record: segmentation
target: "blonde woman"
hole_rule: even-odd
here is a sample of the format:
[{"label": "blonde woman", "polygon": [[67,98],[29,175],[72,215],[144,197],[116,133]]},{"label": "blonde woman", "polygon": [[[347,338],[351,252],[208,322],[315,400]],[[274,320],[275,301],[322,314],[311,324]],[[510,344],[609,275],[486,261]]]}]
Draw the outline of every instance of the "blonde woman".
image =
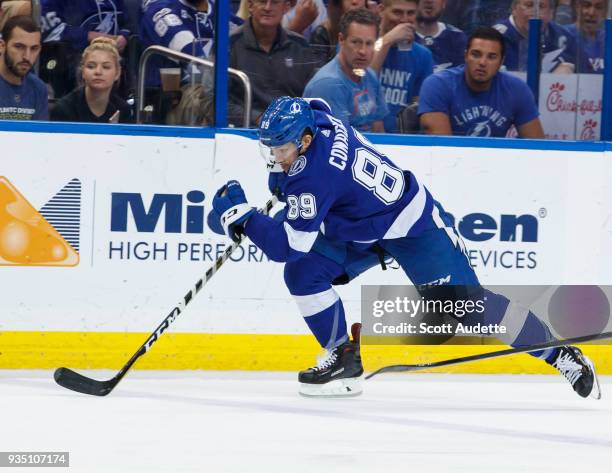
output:
[{"label": "blonde woman", "polygon": [[60,121],[106,123],[133,123],[131,108],[113,89],[121,74],[120,57],[114,40],[103,37],[94,39],[88,47],[83,52],[80,65],[80,78],[83,85],[62,98],[50,112],[51,120]]}]

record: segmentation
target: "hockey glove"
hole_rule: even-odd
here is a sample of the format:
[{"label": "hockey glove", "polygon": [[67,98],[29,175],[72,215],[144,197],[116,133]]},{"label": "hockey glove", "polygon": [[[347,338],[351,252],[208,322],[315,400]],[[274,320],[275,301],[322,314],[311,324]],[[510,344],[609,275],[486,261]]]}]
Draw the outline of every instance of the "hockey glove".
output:
[{"label": "hockey glove", "polygon": [[283,190],[285,182],[287,177],[286,173],[281,171],[282,172],[270,172],[269,174],[268,185],[270,192],[278,197],[279,201],[284,202],[286,201],[286,196]]},{"label": "hockey glove", "polygon": [[215,195],[212,202],[213,208],[219,217],[219,224],[223,229],[225,234],[229,236],[236,243],[244,232],[244,225],[250,216],[255,212],[255,208],[249,206],[244,192],[240,185],[237,181],[229,181],[226,185],[220,188]]},{"label": "hockey glove", "polygon": [[208,214],[207,219],[208,227],[215,233],[219,235],[225,235],[225,231],[221,225],[221,216],[212,208]]}]

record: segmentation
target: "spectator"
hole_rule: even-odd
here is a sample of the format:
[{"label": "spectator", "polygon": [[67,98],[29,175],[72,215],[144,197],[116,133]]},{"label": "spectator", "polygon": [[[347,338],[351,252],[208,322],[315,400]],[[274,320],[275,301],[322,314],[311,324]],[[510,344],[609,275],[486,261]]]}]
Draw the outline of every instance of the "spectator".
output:
[{"label": "spectator", "polygon": [[[284,29],[281,25],[282,18],[289,8],[289,0],[249,0],[250,19],[230,35],[230,67],[241,70],[247,74],[250,80],[253,94],[251,121],[257,123],[260,116],[274,98],[285,95],[294,96],[301,96],[307,82],[311,78],[315,68],[315,63],[311,48],[302,36]],[[242,124],[243,102],[243,86],[233,80],[230,86],[230,105],[229,118],[231,123]]]},{"label": "spectator", "polygon": [[512,0],[450,0],[447,4],[442,16],[442,21],[454,25],[469,35],[473,31],[477,28],[483,26],[491,26],[505,18],[510,14]]},{"label": "spectator", "polygon": [[475,30],[469,38],[464,65],[444,70],[427,78],[423,84],[418,111],[422,126],[428,134],[477,136],[486,137],[504,137],[512,126],[516,127],[519,136],[525,138],[543,138],[544,134],[538,116],[538,112],[533,95],[525,83],[515,76],[499,70],[504,58],[504,38],[498,31],[489,27],[484,27]]},{"label": "spectator", "polygon": [[352,9],[363,8],[366,4],[365,0],[329,0],[327,6],[327,20],[320,25],[316,27],[311,36],[310,42],[317,61],[318,67],[321,67],[327,63],[336,55],[340,20],[343,14]]},{"label": "spectator", "polygon": [[607,17],[608,5],[607,0],[576,0],[576,14],[577,22],[566,27],[576,42],[579,51],[576,72],[581,73],[595,73],[599,74],[603,73],[604,65],[605,31],[603,27],[604,21]]},{"label": "spectator", "polygon": [[[160,45],[183,53],[202,58],[208,58],[211,54],[214,37],[214,0],[150,0],[143,4],[143,14],[141,20],[141,40],[145,48],[154,45]],[[149,61],[147,68],[145,82],[148,87],[159,87],[161,83],[160,69],[177,67],[176,62],[159,55],[153,55]],[[234,29],[244,22],[238,17],[231,15],[230,20],[230,29]]]},{"label": "spectator", "polygon": [[131,107],[112,90],[121,76],[120,55],[112,38],[100,37],[94,39],[82,54],[80,70],[83,86],[76,89],[61,99],[51,111],[51,120],[56,121],[84,122],[99,123],[133,123]]},{"label": "spectator", "polygon": [[[74,50],[80,53],[97,37],[109,37],[116,42],[118,51],[122,52],[126,47],[128,38],[131,33],[127,27],[128,21],[123,0],[41,0],[42,14],[42,33],[44,42],[59,41],[69,42]],[[77,15],[80,19],[80,24],[76,25],[70,24],[68,16],[73,17]]]},{"label": "spectator", "polygon": [[302,35],[309,40],[315,28],[324,22],[327,18],[327,8],[324,0],[290,0],[291,9],[284,15],[282,25],[286,29]]},{"label": "spectator", "polygon": [[48,120],[48,99],[47,86],[30,71],[38,58],[41,48],[41,34],[40,29],[30,16],[15,16],[8,19],[1,31],[2,39],[0,39],[0,63],[0,119],[25,120]]},{"label": "spectator", "polygon": [[[551,6],[551,0],[539,0],[539,17],[542,21],[542,55],[541,72],[574,73],[576,57],[576,45],[569,32],[562,26],[551,21],[553,10]],[[512,0],[512,12],[509,18],[501,21],[493,26],[504,36],[506,53],[504,64],[509,71],[526,71],[528,48],[528,34],[529,20],[536,17],[535,0]]]},{"label": "spectator", "polygon": [[318,71],[306,87],[304,96],[322,98],[329,104],[334,115],[352,126],[364,131],[384,132],[383,120],[388,113],[381,87],[374,70],[369,67],[374,54],[374,47],[379,31],[379,17],[365,8],[347,11],[341,19],[339,37],[340,49],[336,57]]},{"label": "spectator", "polygon": [[415,35],[418,0],[383,0],[381,12],[382,26],[382,37],[372,63],[372,68],[376,71],[380,71],[380,83],[383,89],[385,101],[390,113],[385,119],[385,132],[398,132],[397,121],[397,116],[402,109],[418,101],[419,92],[424,79],[433,72],[433,60],[432,53],[425,47],[415,42]]},{"label": "spectator", "polygon": [[557,8],[555,9],[554,20],[559,24],[564,25],[568,25],[574,22],[575,20],[574,12],[572,6],[573,0],[558,0],[557,4]]},{"label": "spectator", "polygon": [[32,16],[32,8],[30,0],[0,0],[0,29],[1,31],[6,21],[10,18],[14,16],[23,16],[21,15]]},{"label": "spectator", "polygon": [[434,63],[434,72],[463,64],[463,60],[467,39],[465,33],[452,25],[439,21],[446,5],[446,0],[420,0],[417,14],[416,35],[416,42],[425,46],[432,52]]}]

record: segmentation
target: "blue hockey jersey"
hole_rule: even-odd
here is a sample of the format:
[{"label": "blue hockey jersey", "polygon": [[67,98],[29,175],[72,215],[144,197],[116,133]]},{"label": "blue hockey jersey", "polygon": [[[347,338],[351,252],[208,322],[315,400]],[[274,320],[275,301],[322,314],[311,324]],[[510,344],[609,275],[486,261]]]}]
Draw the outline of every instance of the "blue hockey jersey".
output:
[{"label": "blue hockey jersey", "polygon": [[416,31],[415,41],[429,49],[433,55],[434,65],[434,73],[444,69],[457,66],[464,63],[464,54],[467,44],[467,38],[464,32],[457,28],[449,24],[438,22],[438,33],[432,36],[422,35]]},{"label": "blue hockey jersey", "polygon": [[[184,0],[144,0],[142,8],[142,16],[140,26],[141,39],[145,48],[154,45],[159,45],[197,57],[207,58],[211,53],[214,37],[214,0],[208,0],[208,11],[204,12],[199,11],[188,2]],[[159,86],[160,82],[159,68],[167,67],[177,67],[176,63],[158,55],[153,55],[150,60],[147,71],[146,82],[147,86]],[[243,23],[243,20],[231,14],[230,21],[230,28],[236,27]]]},{"label": "blue hockey jersey", "polygon": [[576,24],[565,26],[576,42],[578,51],[576,69],[576,73],[598,74],[602,74],[604,69],[604,64],[605,32],[603,28],[598,31],[595,38],[590,38],[580,32]]},{"label": "blue hockey jersey", "polygon": [[319,110],[315,110],[316,123],[319,128],[313,142],[303,155],[299,156],[288,171],[283,190],[286,196],[287,210],[284,221],[279,222],[260,214],[253,215],[246,224],[245,232],[258,247],[273,261],[292,261],[298,259],[310,251],[320,231],[331,241],[352,242],[359,245],[370,246],[378,240],[418,235],[423,229],[427,215],[431,215],[434,200],[424,186],[420,184],[412,173],[402,170],[381,153],[358,131],[333,116],[328,108],[317,101]]},{"label": "blue hockey jersey", "polygon": [[[127,27],[128,19],[123,0],[41,0],[42,13],[41,24],[43,42],[62,41],[68,42],[77,50],[83,50],[88,44],[87,35],[92,31],[116,36],[121,35],[127,38],[131,33]],[[79,18],[78,24],[71,24],[66,17]]]},{"label": "blue hockey jersey", "polygon": [[[552,72],[562,62],[576,64],[576,47],[574,39],[565,27],[550,21],[543,32],[542,39],[542,63],[541,72]],[[504,36],[506,50],[504,64],[509,71],[526,71],[528,48],[528,42],[527,38],[523,37],[515,27],[513,18],[509,17],[493,26]]]}]

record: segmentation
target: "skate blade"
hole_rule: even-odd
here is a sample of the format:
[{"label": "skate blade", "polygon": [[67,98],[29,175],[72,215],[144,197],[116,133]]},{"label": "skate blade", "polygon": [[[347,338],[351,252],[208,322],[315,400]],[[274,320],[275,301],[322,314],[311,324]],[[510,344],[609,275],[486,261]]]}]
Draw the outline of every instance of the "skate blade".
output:
[{"label": "skate blade", "polygon": [[299,394],[305,397],[338,398],[341,397],[353,397],[361,395],[363,390],[362,389],[360,378],[345,378],[343,379],[339,379],[323,384],[314,384],[300,383]]},{"label": "skate blade", "polygon": [[602,395],[601,388],[598,376],[593,363],[589,358],[585,356],[585,360],[589,365],[593,373],[594,377],[594,384],[589,397],[593,398],[597,400],[601,399]]}]

